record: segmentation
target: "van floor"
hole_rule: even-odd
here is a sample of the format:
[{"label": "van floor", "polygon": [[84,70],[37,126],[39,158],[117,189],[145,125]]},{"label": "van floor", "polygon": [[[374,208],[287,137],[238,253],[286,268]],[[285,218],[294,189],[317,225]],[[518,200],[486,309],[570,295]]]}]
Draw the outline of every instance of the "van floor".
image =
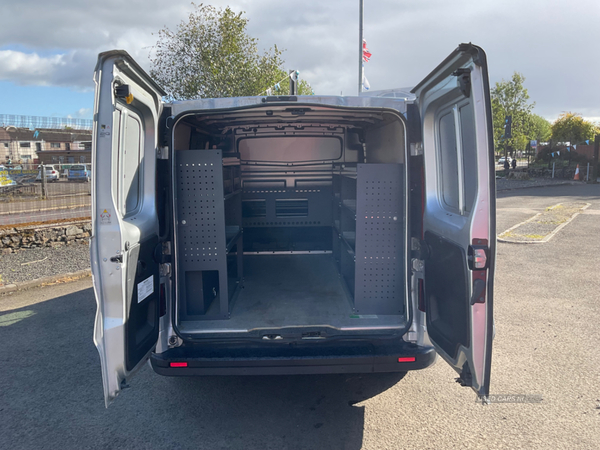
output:
[{"label": "van floor", "polygon": [[228,320],[181,321],[179,328],[182,333],[245,332],[256,329],[270,329],[282,327],[305,326],[317,326],[321,325],[344,329],[383,328],[397,328],[404,324],[404,316],[357,316],[353,314],[352,308],[335,266],[335,262],[331,254],[277,255],[244,255],[244,288],[240,290]]}]

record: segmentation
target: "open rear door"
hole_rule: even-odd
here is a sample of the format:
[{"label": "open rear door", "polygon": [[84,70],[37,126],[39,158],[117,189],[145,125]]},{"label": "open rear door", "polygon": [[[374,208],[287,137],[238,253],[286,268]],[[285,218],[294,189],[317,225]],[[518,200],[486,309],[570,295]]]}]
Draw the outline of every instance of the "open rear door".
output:
[{"label": "open rear door", "polygon": [[486,56],[481,48],[468,44],[462,44],[419,84],[414,89],[421,119],[425,173],[425,206],[423,219],[425,266],[425,303],[427,332],[438,353],[460,374],[460,383],[471,387],[481,396],[489,396],[489,390],[493,327],[492,305],[495,246],[495,180],[492,124]]},{"label": "open rear door", "polygon": [[116,397],[130,375],[146,360],[156,344],[159,328],[159,265],[154,259],[154,253],[159,243],[155,192],[156,180],[156,160],[158,141],[158,121],[162,106],[161,99],[164,93],[124,51],[110,51],[99,55],[94,77],[96,83],[92,156],[92,225],[93,233],[90,245],[93,280],[97,303],[94,340],[100,355],[106,406]]}]

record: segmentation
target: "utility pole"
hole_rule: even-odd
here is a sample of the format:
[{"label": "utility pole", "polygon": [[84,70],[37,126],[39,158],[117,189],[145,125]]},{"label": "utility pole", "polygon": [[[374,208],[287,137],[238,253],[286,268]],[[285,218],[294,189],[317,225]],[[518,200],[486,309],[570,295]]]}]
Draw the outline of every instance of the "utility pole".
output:
[{"label": "utility pole", "polygon": [[47,183],[45,167],[43,163],[41,165],[41,174],[42,194],[42,199],[45,200],[47,199]]},{"label": "utility pole", "polygon": [[358,96],[362,92],[363,72],[363,18],[364,4],[364,0],[359,0],[359,40],[358,75]]}]

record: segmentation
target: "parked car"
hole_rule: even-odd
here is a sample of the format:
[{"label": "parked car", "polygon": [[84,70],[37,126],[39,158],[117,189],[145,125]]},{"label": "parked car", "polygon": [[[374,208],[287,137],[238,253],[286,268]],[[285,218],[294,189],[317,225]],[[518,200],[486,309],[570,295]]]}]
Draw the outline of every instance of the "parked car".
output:
[{"label": "parked car", "polygon": [[100,53],[94,77],[96,85],[92,159],[97,175],[92,193],[91,263],[97,304],[94,338],[100,357],[106,406],[127,386],[136,370],[148,360],[157,374],[173,376],[402,372],[426,368],[439,356],[459,374],[459,382],[486,398],[489,394],[493,332],[493,290],[496,226],[494,145],[486,54],[480,47],[463,43],[411,91],[415,97],[262,96],[163,102],[167,94],[124,50]]},{"label": "parked car", "polygon": [[68,170],[68,181],[89,182],[91,175],[91,170],[83,164],[76,165],[72,165]]},{"label": "parked car", "polygon": [[[55,169],[52,165],[44,165],[45,175],[47,183],[48,182],[56,182],[60,179],[60,175],[59,171]],[[42,176],[41,165],[36,179],[37,183],[42,181]]]},{"label": "parked car", "polygon": [[512,159],[509,155],[507,158],[503,157],[499,158],[498,163],[500,165],[504,165],[504,164],[507,159],[509,164],[513,163],[512,162]]}]

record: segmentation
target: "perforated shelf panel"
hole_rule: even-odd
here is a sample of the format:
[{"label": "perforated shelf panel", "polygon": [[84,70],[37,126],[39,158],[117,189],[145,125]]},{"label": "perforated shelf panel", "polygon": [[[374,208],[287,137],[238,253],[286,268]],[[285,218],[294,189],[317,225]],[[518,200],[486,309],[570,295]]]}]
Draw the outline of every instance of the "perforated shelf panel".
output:
[{"label": "perforated shelf panel", "polygon": [[[203,292],[207,289],[216,291],[221,300],[221,312],[227,312],[227,272],[225,216],[222,161],[221,150],[188,150],[190,151],[176,151],[178,257],[181,293],[188,306],[188,315],[193,315],[190,310],[203,315],[211,304]],[[207,278],[208,271],[218,271],[218,288],[211,285]],[[201,307],[195,308],[198,302],[202,303]],[[198,296],[204,296],[201,300]]]},{"label": "perforated shelf panel", "polygon": [[404,250],[404,203],[405,193],[402,164],[359,164],[357,172],[356,236],[355,271],[355,309],[361,314],[404,314],[404,291],[405,273]]}]

